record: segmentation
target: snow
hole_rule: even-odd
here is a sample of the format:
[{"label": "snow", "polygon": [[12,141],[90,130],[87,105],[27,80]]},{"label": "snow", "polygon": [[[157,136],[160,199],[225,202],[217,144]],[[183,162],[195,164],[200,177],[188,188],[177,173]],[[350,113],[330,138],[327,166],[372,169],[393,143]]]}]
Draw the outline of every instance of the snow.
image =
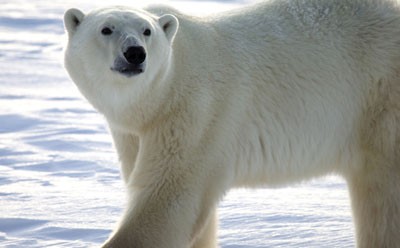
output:
[{"label": "snow", "polygon": [[[26,0],[0,1],[0,247],[12,248],[29,247],[97,247],[107,238],[122,212],[125,198],[125,190],[120,176],[116,157],[104,119],[84,100],[71,81],[62,66],[62,48],[65,41],[62,19],[64,11],[71,7],[78,7],[86,11],[101,5],[106,5],[109,1],[101,0],[94,3],[71,0],[34,1]],[[219,206],[220,226],[219,238],[222,248],[299,247],[354,247],[354,238],[349,199],[345,183],[342,179],[332,176],[281,189],[234,190],[229,193]],[[247,1],[194,2],[172,1],[171,4],[191,13],[198,13],[232,8]],[[131,0],[114,0],[114,4],[138,4]]]}]

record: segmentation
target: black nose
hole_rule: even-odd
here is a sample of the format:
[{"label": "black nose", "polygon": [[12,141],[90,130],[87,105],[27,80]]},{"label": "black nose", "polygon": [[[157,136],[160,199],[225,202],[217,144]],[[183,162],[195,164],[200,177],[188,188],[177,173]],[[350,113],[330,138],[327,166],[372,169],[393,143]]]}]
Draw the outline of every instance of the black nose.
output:
[{"label": "black nose", "polygon": [[138,65],[144,62],[146,58],[146,53],[144,48],[140,46],[131,46],[130,48],[129,46],[125,53],[124,51],[124,56],[129,63],[131,64]]}]

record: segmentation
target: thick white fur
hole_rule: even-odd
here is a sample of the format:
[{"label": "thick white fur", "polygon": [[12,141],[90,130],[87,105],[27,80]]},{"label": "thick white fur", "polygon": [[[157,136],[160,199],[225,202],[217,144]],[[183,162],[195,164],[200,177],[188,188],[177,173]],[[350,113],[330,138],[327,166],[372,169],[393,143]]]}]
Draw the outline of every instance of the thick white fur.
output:
[{"label": "thick white fur", "polygon": [[[103,247],[166,248],[216,248],[216,205],[227,190],[239,186],[278,186],[329,173],[341,174],[348,181],[356,226],[358,247],[400,247],[400,77],[400,11],[396,3],[381,0],[280,0],[260,3],[226,13],[200,18],[187,16],[167,7],[154,7],[144,10],[116,7],[94,11],[86,15],[77,10],[69,10],[64,17],[69,38],[65,61],[66,68],[84,96],[105,116],[109,124],[120,160],[129,196],[126,211],[119,226]],[[147,55],[145,72],[136,76],[127,77],[109,69],[120,51],[126,36],[133,36],[145,47]],[[113,37],[103,37],[100,32],[102,26],[111,24],[116,28]],[[152,36],[142,36],[143,26],[151,28]]]}]

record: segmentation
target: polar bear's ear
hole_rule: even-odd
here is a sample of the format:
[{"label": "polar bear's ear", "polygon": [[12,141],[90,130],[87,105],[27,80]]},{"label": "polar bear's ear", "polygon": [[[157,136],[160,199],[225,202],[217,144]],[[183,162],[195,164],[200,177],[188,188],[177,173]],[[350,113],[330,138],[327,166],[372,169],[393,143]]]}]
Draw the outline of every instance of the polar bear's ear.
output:
[{"label": "polar bear's ear", "polygon": [[64,16],[64,24],[69,35],[70,36],[72,36],[75,32],[76,31],[78,26],[80,25],[83,20],[85,15],[84,14],[82,11],[72,8],[74,9],[70,9],[67,11],[66,12]]},{"label": "polar bear's ear", "polygon": [[169,42],[172,43],[174,38],[176,34],[178,29],[179,23],[178,19],[173,15],[169,14],[165,14],[159,18],[159,24],[163,30]]}]

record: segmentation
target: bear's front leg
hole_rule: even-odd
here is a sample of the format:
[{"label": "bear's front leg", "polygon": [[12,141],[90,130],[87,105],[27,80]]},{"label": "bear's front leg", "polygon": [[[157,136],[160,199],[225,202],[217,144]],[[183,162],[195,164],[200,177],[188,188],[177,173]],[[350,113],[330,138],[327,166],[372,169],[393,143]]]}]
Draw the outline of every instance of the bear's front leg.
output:
[{"label": "bear's front leg", "polygon": [[193,241],[193,246],[192,244],[191,248],[216,248],[218,247],[217,243],[218,218],[217,214],[217,210],[216,207],[213,211],[212,209],[210,215],[202,230],[198,234]]},{"label": "bear's front leg", "polygon": [[[215,156],[205,153],[205,149],[198,145],[189,144],[177,138],[165,137],[156,137],[152,139],[141,138],[138,160],[134,169],[128,181],[128,205],[119,227],[102,248],[188,248],[201,234],[210,216],[210,212],[214,211],[217,202],[224,192],[228,181],[221,165],[212,160]],[[216,240],[207,241],[201,241],[210,244],[216,244]],[[215,235],[207,235],[215,240]]]},{"label": "bear's front leg", "polygon": [[137,155],[139,148],[139,139],[136,135],[118,130],[110,126],[110,130],[114,141],[114,145],[116,149],[120,163],[122,176],[126,184],[127,184],[130,176],[134,168],[136,161]]}]

